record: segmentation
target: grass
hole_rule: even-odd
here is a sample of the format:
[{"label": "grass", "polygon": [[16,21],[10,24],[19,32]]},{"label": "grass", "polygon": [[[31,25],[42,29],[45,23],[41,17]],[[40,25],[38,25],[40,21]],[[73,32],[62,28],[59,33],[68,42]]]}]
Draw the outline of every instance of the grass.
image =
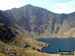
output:
[{"label": "grass", "polygon": [[[35,50],[30,49],[32,48],[27,48],[23,50],[22,50],[18,47],[16,47],[12,45],[7,44],[8,48],[10,48],[12,52],[18,51],[21,55],[26,56],[75,56],[75,55],[64,55],[54,54],[50,54],[39,52]],[[3,45],[7,45],[4,43],[3,44],[0,40],[0,56],[10,56],[5,52],[7,51],[6,49],[4,53],[1,53],[1,48]]]}]

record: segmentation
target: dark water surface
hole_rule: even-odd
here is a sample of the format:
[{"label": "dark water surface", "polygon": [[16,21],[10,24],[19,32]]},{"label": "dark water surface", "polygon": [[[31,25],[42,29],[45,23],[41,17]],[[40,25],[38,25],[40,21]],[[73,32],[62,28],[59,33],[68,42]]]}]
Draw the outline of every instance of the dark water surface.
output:
[{"label": "dark water surface", "polygon": [[44,42],[50,44],[52,46],[47,47],[42,49],[42,52],[51,53],[58,53],[60,51],[58,50],[65,51],[71,51],[75,50],[75,39],[71,38],[65,38],[67,39],[63,38],[65,39],[52,38],[44,38],[46,39],[41,38],[43,39],[38,39],[38,41]]}]

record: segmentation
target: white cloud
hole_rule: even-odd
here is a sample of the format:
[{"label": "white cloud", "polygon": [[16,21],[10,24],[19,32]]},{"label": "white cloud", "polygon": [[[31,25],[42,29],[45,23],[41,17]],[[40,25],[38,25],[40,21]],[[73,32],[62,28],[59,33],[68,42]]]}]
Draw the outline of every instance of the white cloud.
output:
[{"label": "white cloud", "polygon": [[0,0],[0,10],[7,10],[13,8],[22,6],[19,4],[21,3],[19,3],[15,0]]},{"label": "white cloud", "polygon": [[73,1],[70,1],[66,3],[57,3],[56,6],[57,7],[54,12],[59,13],[70,13],[75,11],[75,0],[71,0]]}]

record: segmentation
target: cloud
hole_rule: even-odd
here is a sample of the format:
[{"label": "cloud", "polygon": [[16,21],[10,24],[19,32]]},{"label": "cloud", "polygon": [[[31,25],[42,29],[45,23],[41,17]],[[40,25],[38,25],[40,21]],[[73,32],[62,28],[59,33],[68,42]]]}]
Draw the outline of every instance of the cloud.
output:
[{"label": "cloud", "polygon": [[15,0],[0,0],[0,10],[7,10],[12,8],[19,7],[22,5]]},{"label": "cloud", "polygon": [[73,0],[65,3],[58,3],[56,4],[56,8],[54,12],[59,13],[70,13],[75,11],[75,6],[74,8],[75,4],[75,1]]}]

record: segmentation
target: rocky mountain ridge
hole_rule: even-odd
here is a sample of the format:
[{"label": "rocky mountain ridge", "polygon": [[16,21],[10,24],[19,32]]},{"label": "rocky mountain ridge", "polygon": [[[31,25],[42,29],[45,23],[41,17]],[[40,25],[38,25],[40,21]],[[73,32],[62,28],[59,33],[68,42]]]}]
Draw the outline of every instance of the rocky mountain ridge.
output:
[{"label": "rocky mountain ridge", "polygon": [[[64,35],[65,39],[67,37],[62,33],[66,32],[70,32],[68,31],[74,28],[75,28],[75,12],[68,14],[57,14],[42,8],[30,5],[25,5],[27,6],[24,6],[20,8],[16,8],[9,10],[4,11],[0,11],[0,17],[6,19],[2,21],[4,21],[4,22],[11,26],[16,28],[18,26],[14,26],[17,25],[21,27],[27,31],[28,31],[31,36],[37,36],[37,35],[41,37],[58,37],[60,36],[57,36],[61,34],[60,38],[62,38]],[[72,35],[71,31],[70,34],[68,37],[71,37],[69,36],[73,37],[71,35]],[[74,37],[75,37],[74,35],[73,38]]]}]

